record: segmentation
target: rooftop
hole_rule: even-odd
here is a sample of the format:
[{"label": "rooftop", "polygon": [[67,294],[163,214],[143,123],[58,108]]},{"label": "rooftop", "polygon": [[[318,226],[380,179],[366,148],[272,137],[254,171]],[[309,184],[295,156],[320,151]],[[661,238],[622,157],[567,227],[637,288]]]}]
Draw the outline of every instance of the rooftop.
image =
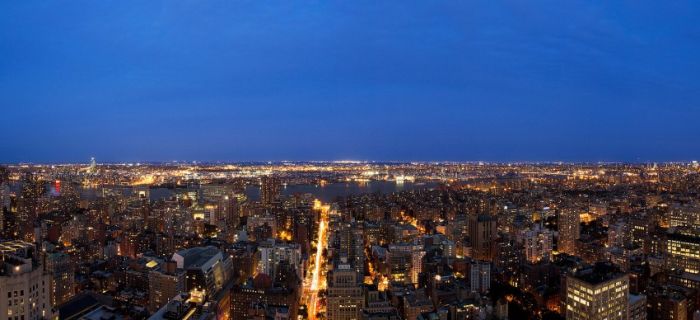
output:
[{"label": "rooftop", "polygon": [[203,266],[213,258],[221,254],[221,250],[211,246],[206,247],[197,247],[186,249],[180,251],[175,254],[181,256],[183,259],[183,264],[182,268],[184,269],[199,268]]},{"label": "rooftop", "polygon": [[621,272],[616,266],[611,263],[607,262],[599,262],[592,266],[587,267],[579,270],[573,276],[578,279],[586,282],[590,284],[596,285],[602,283],[624,276],[625,274]]}]

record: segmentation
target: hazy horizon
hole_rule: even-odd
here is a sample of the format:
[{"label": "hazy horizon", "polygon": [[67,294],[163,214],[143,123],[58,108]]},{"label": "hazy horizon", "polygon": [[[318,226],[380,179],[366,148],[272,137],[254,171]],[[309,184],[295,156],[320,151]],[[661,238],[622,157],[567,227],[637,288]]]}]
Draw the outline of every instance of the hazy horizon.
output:
[{"label": "hazy horizon", "polygon": [[[297,163],[295,164],[308,163],[318,163],[327,164],[331,163],[344,164],[407,164],[414,163],[429,164],[433,163],[442,164],[456,163],[463,164],[565,164],[633,164],[637,165],[652,164],[689,164],[699,161],[694,159],[684,160],[654,161],[656,160],[640,161],[571,161],[549,160],[524,160],[502,161],[474,160],[350,160],[346,159],[342,160],[238,160],[233,160],[229,161],[223,160],[166,160],[110,161],[98,161],[96,158],[96,165],[162,165],[189,164],[203,165],[252,164],[257,165],[268,164]],[[90,165],[90,158],[86,161],[74,161],[34,162],[30,161],[22,162],[0,162],[0,165]]]}]

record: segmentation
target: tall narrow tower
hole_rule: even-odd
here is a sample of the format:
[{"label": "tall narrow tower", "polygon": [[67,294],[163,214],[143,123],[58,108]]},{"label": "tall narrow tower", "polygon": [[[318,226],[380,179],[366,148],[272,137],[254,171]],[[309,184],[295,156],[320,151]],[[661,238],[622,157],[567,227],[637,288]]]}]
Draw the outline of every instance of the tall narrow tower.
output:
[{"label": "tall narrow tower", "polygon": [[574,255],[576,255],[576,242],[580,236],[580,216],[578,212],[575,208],[564,208],[559,212],[558,223],[558,230],[559,234],[558,243],[558,251]]},{"label": "tall narrow tower", "polygon": [[88,169],[88,172],[93,173],[96,171],[96,161],[94,157],[91,157],[90,165]]},{"label": "tall narrow tower", "polygon": [[268,205],[278,200],[280,196],[281,190],[281,185],[280,181],[277,177],[269,176],[264,176],[261,180],[261,202],[266,205]]}]

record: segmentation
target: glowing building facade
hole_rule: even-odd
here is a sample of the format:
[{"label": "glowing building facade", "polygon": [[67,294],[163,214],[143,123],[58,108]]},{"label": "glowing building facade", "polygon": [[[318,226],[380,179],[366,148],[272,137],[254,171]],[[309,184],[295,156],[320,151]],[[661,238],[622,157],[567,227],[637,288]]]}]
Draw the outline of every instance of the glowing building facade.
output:
[{"label": "glowing building facade", "polygon": [[575,274],[567,276],[566,280],[565,297],[565,302],[566,308],[565,313],[566,319],[575,320],[583,319],[592,320],[626,320],[628,316],[629,296],[629,282],[628,275],[616,272],[612,266],[608,264],[597,264],[597,266],[581,270]]}]

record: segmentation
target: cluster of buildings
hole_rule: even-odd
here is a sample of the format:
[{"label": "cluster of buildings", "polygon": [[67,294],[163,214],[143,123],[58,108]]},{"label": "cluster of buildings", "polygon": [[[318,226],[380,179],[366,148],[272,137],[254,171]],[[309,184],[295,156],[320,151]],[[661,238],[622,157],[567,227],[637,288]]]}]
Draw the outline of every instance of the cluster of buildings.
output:
[{"label": "cluster of buildings", "polygon": [[[338,163],[214,165],[96,165],[84,166],[18,166],[0,167],[0,316],[12,320],[51,319],[303,319],[360,320],[575,319],[700,319],[700,169],[697,164],[625,165],[411,163],[407,164]],[[324,204],[313,193],[283,194],[285,184],[303,182],[321,186],[329,181],[358,181],[364,179],[393,179],[398,187],[392,191],[344,195]],[[438,186],[401,191],[400,184],[409,178],[418,181],[440,181]],[[250,187],[258,188],[260,196],[250,197]]]}]

